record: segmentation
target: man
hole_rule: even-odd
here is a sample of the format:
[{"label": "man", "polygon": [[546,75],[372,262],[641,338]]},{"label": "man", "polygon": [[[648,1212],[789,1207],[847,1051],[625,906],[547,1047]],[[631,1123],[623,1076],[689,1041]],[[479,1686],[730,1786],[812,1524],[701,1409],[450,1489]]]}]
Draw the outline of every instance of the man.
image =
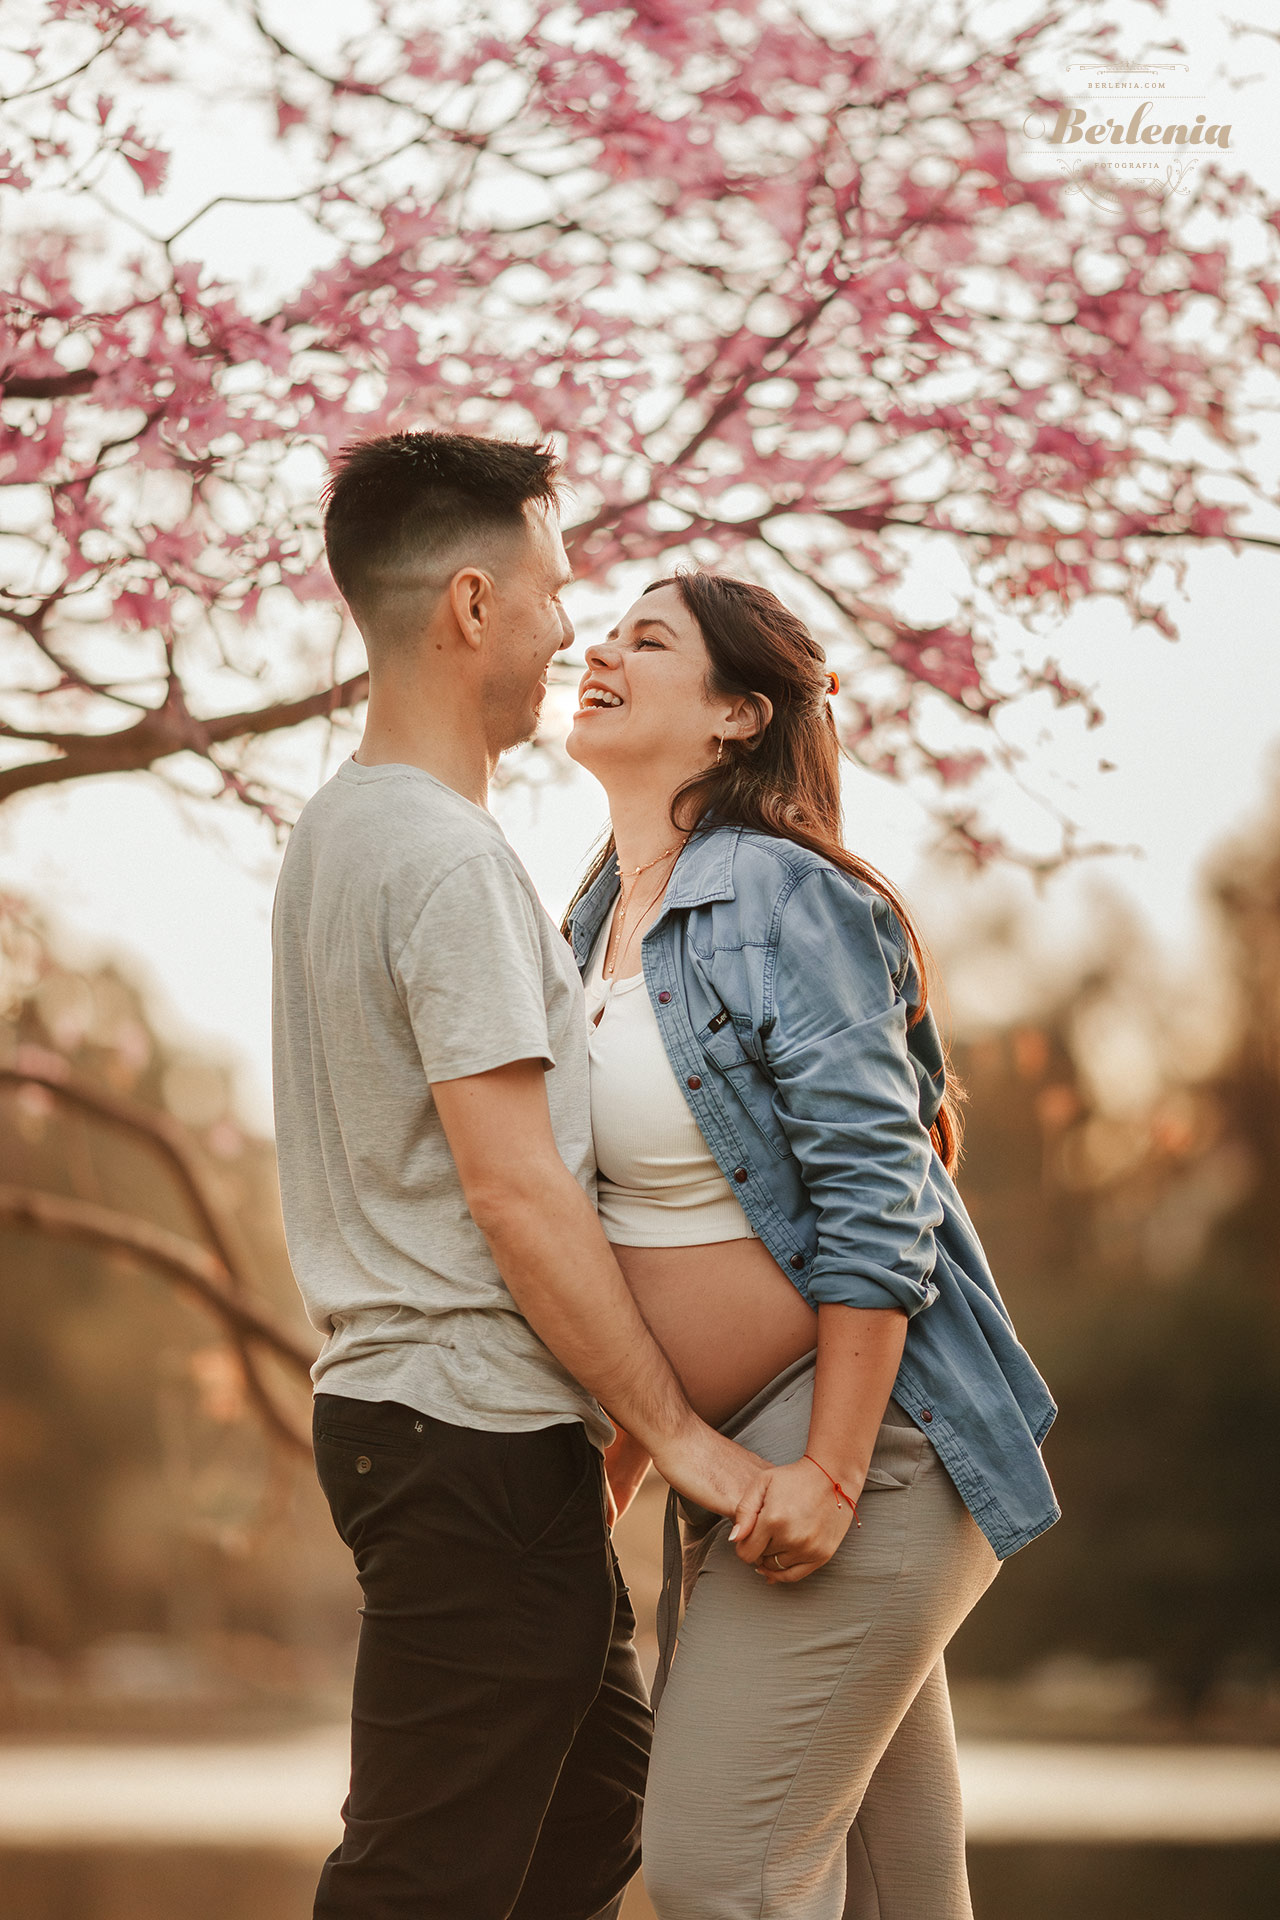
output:
[{"label": "man", "polygon": [[372,685],[360,750],[305,807],[285,857],[274,908],[274,1065],[280,1176],[291,1259],[312,1321],[327,1337],[315,1370],[317,1468],[340,1534],[353,1551],[365,1599],[354,1687],[351,1787],[343,1841],[324,1867],[315,1905],[318,1920],[585,1920],[615,1914],[635,1866],[651,1718],[633,1647],[634,1621],[610,1546],[600,1451],[612,1436],[601,1402],[683,1492],[750,1525],[764,1496],[761,1464],[697,1420],[635,1306],[595,1218],[585,1019],[574,960],[485,803],[498,754],[533,735],[551,658],[573,638],[559,595],[571,576],[557,521],[557,461],[541,449],[461,435],[405,432],[347,448],[329,485],[324,534],[332,573],[366,641]]}]

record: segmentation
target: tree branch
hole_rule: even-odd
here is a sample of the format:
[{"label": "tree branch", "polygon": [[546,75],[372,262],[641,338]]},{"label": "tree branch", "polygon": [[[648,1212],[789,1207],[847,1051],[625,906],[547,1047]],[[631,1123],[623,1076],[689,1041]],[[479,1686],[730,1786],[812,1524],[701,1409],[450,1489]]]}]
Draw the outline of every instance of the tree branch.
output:
[{"label": "tree branch", "polygon": [[39,1060],[30,1058],[35,1049],[20,1049],[18,1065],[0,1067],[0,1086],[40,1085],[57,1099],[132,1135],[140,1135],[166,1159],[234,1288],[245,1290],[246,1279],[222,1210],[192,1152],[185,1128],[167,1113],[73,1078],[59,1055],[43,1055]]},{"label": "tree branch", "polygon": [[287,729],[311,719],[353,709],[367,697],[369,673],[363,672],[344,681],[291,702],[280,703],[258,711],[249,710],[196,723],[210,744],[219,744],[232,739]]},{"label": "tree branch", "polygon": [[6,1184],[0,1187],[0,1221],[33,1227],[48,1234],[131,1254],[189,1292],[245,1341],[266,1347],[298,1377],[310,1382],[311,1357],[271,1318],[267,1310],[232,1293],[229,1272],[217,1257],[196,1243],[149,1222],[90,1202]]},{"label": "tree branch", "polygon": [[264,735],[357,706],[367,696],[368,674],[364,672],[345,681],[292,701],[201,720],[187,712],[175,682],[164,706],[147,710],[139,721],[127,728],[101,735],[50,734],[47,743],[56,749],[56,757],[0,769],[0,803],[17,793],[44,785],[103,774],[145,770],[171,755],[188,750],[206,758],[213,746],[238,738]]},{"label": "tree branch", "polygon": [[[161,1152],[213,1247],[212,1254],[179,1236],[167,1236],[175,1245],[194,1250],[228,1291],[234,1305],[243,1305],[251,1291],[228,1222],[196,1159],[185,1129],[168,1114],[71,1078],[64,1062],[56,1054],[33,1060],[31,1048],[21,1050],[20,1065],[0,1067],[0,1086],[38,1085],[58,1099],[146,1143]],[[258,1371],[250,1327],[233,1320],[227,1329],[240,1358],[249,1395],[266,1426],[290,1447],[298,1445],[298,1436],[278,1410]],[[267,1345],[292,1364],[311,1365],[299,1348],[256,1309],[246,1309],[254,1325],[267,1329]],[[143,1222],[134,1223],[145,1235],[164,1232]],[[129,1244],[135,1252],[141,1252],[135,1237]],[[50,1202],[52,1196],[36,1196]]]},{"label": "tree branch", "polygon": [[70,397],[90,391],[100,377],[94,370],[87,368],[70,372],[40,376],[34,375],[0,374],[0,398],[40,400]]}]

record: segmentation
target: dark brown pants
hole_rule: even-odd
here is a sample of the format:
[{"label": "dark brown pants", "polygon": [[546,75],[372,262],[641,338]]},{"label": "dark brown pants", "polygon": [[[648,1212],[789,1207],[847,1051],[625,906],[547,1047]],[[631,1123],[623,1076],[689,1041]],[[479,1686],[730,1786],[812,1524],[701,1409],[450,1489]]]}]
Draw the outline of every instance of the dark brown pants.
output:
[{"label": "dark brown pants", "polygon": [[635,1867],[652,1719],[633,1644],[634,1618],[605,1524],[601,1459],[579,1422],[508,1435],[452,1426],[401,1405],[320,1394],[315,1405],[316,1466],[339,1533],[353,1553],[364,1598],[353,1695],[351,1792],[343,1812],[346,1836],[322,1869],[315,1920],[589,1920],[612,1914]]}]

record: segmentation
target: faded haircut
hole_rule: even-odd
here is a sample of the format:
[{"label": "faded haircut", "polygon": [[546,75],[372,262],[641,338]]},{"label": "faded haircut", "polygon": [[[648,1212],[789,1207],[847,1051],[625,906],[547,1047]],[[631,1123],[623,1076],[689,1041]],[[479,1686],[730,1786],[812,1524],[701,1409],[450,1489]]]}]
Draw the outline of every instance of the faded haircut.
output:
[{"label": "faded haircut", "polygon": [[489,560],[495,543],[524,532],[526,502],[557,506],[561,463],[549,448],[458,433],[419,431],[384,435],[346,445],[338,456],[322,496],[326,553],[334,581],[365,635],[388,615],[399,626],[406,593],[430,585],[442,586],[461,567]]}]

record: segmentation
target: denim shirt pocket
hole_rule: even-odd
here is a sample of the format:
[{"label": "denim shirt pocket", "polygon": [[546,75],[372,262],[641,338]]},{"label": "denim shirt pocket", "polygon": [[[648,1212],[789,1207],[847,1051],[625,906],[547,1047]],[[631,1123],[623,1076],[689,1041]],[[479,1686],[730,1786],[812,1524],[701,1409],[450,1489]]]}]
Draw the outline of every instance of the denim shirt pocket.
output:
[{"label": "denim shirt pocket", "polygon": [[755,1064],[739,1036],[734,1018],[726,1008],[698,1031],[697,1039],[704,1053],[724,1072],[730,1073],[736,1068]]},{"label": "denim shirt pocket", "polygon": [[744,1041],[743,1034],[751,1031],[749,1022],[736,1020],[724,1010],[696,1032],[700,1050],[725,1077],[760,1132],[778,1156],[786,1157],[790,1151],[773,1107],[772,1086],[759,1060]]}]

